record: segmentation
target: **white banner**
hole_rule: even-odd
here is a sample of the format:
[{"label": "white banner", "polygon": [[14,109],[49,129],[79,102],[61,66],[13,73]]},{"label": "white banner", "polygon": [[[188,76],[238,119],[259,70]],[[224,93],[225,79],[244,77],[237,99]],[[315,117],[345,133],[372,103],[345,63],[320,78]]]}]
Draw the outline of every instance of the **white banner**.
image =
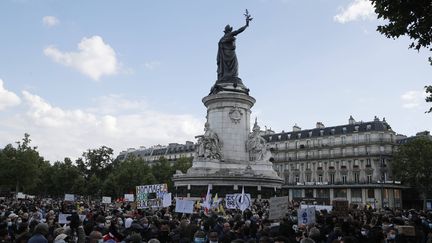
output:
[{"label": "white banner", "polygon": [[71,202],[75,201],[75,197],[74,194],[65,194],[64,201],[73,201]]},{"label": "white banner", "polygon": [[298,209],[298,216],[297,214],[298,220],[298,224],[300,225],[304,224],[305,225],[309,225],[315,223],[315,207],[307,207],[309,208]]},{"label": "white banner", "polygon": [[184,200],[177,200],[176,203],[175,212],[179,213],[183,213],[192,214],[195,202],[194,201]]},{"label": "white banner", "polygon": [[21,192],[18,192],[17,195],[17,199],[25,199],[25,194]]},{"label": "white banner", "polygon": [[325,205],[308,205],[302,204],[301,207],[301,209],[311,207],[313,207],[311,206],[315,207],[316,211],[327,210],[327,212],[331,212],[333,208],[333,206]]},{"label": "white banner", "polygon": [[[242,205],[241,202],[241,193],[236,193],[238,194],[226,194],[225,198],[226,206],[227,209],[240,209]],[[243,205],[245,208],[249,208],[251,205],[251,198],[250,194],[246,193],[244,195],[244,200]]]},{"label": "white banner", "polygon": [[106,196],[102,197],[102,203],[106,204],[110,204],[111,202],[111,197],[104,197]]},{"label": "white banner", "polygon": [[124,200],[127,202],[133,202],[134,200],[134,194],[124,194]]}]

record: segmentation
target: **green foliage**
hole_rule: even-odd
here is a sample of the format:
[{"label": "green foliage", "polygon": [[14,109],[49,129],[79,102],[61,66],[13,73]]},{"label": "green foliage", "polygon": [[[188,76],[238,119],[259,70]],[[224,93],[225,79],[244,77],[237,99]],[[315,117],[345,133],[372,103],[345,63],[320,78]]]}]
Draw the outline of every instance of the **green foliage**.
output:
[{"label": "green foliage", "polygon": [[25,134],[21,142],[16,142],[17,146],[16,148],[9,144],[1,151],[0,160],[0,168],[2,168],[0,174],[2,185],[5,185],[9,187],[15,186],[15,191],[30,191],[34,189],[38,183],[40,173],[46,164],[43,158],[40,156],[35,147],[30,146],[31,139],[29,134]]},{"label": "green foliage", "polygon": [[412,39],[413,41],[408,48],[413,48],[418,51],[422,48],[427,48],[432,51],[431,45],[432,39],[432,5],[430,0],[371,0],[375,8],[375,12],[378,14],[378,18],[386,20],[387,24],[378,26],[377,30],[389,38],[397,38],[405,35]]},{"label": "green foliage", "polygon": [[98,198],[102,196],[121,197],[125,193],[131,193],[135,192],[135,186],[142,185],[167,183],[169,188],[173,188],[172,177],[176,170],[181,170],[184,174],[192,164],[192,158],[179,158],[173,166],[166,158],[162,157],[151,166],[141,158],[133,156],[129,156],[123,161],[118,161],[113,159],[113,150],[105,146],[95,149],[90,149],[83,153],[83,156],[74,162],[68,158],[51,164],[43,159],[39,154],[36,147],[30,147],[30,136],[26,133],[24,137],[15,147],[10,144],[0,151],[0,186],[31,194],[47,196],[62,197],[65,193],[69,193]]},{"label": "green foliage", "polygon": [[[430,86],[425,86],[426,94],[428,94],[428,95],[425,100],[427,101],[425,102],[431,102],[432,104],[432,85],[428,85]],[[432,113],[432,107],[431,107],[427,113]]]},{"label": "green foliage", "polygon": [[[387,24],[378,26],[377,31],[389,38],[398,38],[401,36],[408,36],[412,41],[409,47],[418,51],[423,48],[429,49],[429,51],[432,51],[432,2],[429,0],[371,0],[375,8],[375,12],[378,14],[378,18],[385,20]],[[425,86],[428,96],[425,102],[432,102],[432,86]],[[432,57],[427,58],[432,66]],[[431,114],[432,110],[432,107],[426,112]]]},{"label": "green foliage", "polygon": [[394,155],[394,159],[392,164],[394,177],[408,184],[425,195],[431,195],[432,191],[432,170],[432,140],[428,139],[428,137],[420,137],[400,146],[398,150]]}]

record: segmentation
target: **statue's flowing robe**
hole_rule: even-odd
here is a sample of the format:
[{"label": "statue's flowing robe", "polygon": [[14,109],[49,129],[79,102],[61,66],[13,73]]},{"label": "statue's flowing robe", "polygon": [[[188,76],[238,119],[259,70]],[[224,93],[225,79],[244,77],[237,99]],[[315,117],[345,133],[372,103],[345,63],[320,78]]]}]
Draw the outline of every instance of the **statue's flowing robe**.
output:
[{"label": "statue's flowing robe", "polygon": [[236,39],[232,33],[226,33],[220,40],[218,44],[218,48],[217,61],[218,68],[217,72],[219,81],[228,81],[234,78],[238,78],[238,63],[235,51],[235,39]]}]

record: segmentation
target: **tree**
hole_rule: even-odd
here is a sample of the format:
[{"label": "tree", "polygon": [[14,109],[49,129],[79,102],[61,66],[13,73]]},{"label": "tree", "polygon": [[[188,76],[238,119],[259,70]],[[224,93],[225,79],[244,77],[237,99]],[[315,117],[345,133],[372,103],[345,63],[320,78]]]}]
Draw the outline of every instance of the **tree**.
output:
[{"label": "tree", "polygon": [[113,149],[103,146],[97,149],[90,149],[83,153],[83,158],[79,158],[76,162],[79,169],[85,175],[86,179],[89,179],[95,175],[98,179],[102,179],[106,178],[114,166],[113,161]]},{"label": "tree", "polygon": [[420,137],[399,146],[398,150],[394,155],[394,160],[392,164],[394,177],[416,189],[417,189],[420,194],[421,192],[424,202],[427,196],[432,195],[432,174],[432,140],[427,137]]},{"label": "tree", "polygon": [[0,175],[2,179],[2,184],[10,186],[15,186],[15,192],[22,191],[29,192],[36,187],[39,181],[39,176],[43,168],[47,162],[39,154],[36,147],[30,147],[31,140],[29,134],[25,133],[22,141],[16,142],[17,146],[16,148],[9,144],[1,151],[0,160],[0,168],[2,168]]},{"label": "tree", "polygon": [[155,178],[157,183],[166,183],[168,184],[168,188],[172,188],[173,185],[172,180],[172,176],[175,172],[169,161],[164,157],[163,156],[159,158],[159,159],[152,167],[152,174],[153,174]]},{"label": "tree", "polygon": [[182,157],[176,161],[176,162],[173,167],[174,167],[173,170],[174,172],[178,170],[179,170],[183,173],[186,173],[188,169],[192,166],[192,158]]},{"label": "tree", "polygon": [[[432,51],[432,4],[430,0],[371,0],[379,19],[387,20],[387,24],[378,26],[377,30],[388,38],[398,38],[401,36],[407,36],[414,41],[408,46],[418,51],[423,48],[429,49],[429,51]],[[432,86],[425,86],[426,92],[428,95],[425,102],[432,102]],[[429,57],[429,61],[432,66],[432,57]],[[432,106],[427,112],[432,113]]]}]

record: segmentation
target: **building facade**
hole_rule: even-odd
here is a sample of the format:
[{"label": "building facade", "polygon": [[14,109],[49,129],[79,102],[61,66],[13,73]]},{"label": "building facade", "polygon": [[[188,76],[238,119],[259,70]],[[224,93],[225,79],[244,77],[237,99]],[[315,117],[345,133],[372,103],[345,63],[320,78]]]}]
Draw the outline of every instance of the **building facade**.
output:
[{"label": "building facade", "polygon": [[360,206],[369,205],[373,207],[401,207],[402,199],[401,190],[403,186],[397,181],[392,180],[391,167],[392,154],[397,146],[397,136],[385,119],[380,120],[376,117],[371,122],[356,122],[351,116],[347,124],[338,126],[326,127],[320,122],[317,123],[316,128],[303,130],[299,126],[294,126],[291,132],[274,133],[263,135],[272,149],[274,157],[274,168],[284,180],[282,194],[288,195],[291,200],[330,205],[333,200],[347,200],[352,204],[356,204]]},{"label": "building facade", "polygon": [[138,158],[142,158],[143,160],[147,162],[151,165],[162,157],[166,158],[166,159],[172,163],[175,163],[176,160],[183,157],[190,158],[194,156],[195,150],[196,145],[190,141],[186,141],[185,144],[171,143],[166,146],[160,145],[156,145],[148,148],[144,147],[138,148],[140,149],[130,148],[125,151],[120,152],[117,159],[121,160],[125,160],[128,156],[134,156]]},{"label": "building facade", "polygon": [[[345,125],[326,127],[319,121],[314,129],[302,129],[295,124],[291,132],[276,133],[270,129],[266,129],[260,133],[265,138],[273,156],[272,160],[274,169],[284,181],[280,194],[289,196],[290,200],[299,202],[325,204],[330,205],[333,200],[347,200],[351,203],[360,206],[368,205],[379,208],[383,206],[393,207],[402,207],[402,189],[406,187],[399,182],[393,180],[391,170],[392,154],[399,144],[407,141],[407,137],[394,132],[384,118],[381,120],[376,117],[371,121],[365,122],[356,122],[352,116]],[[150,164],[156,161],[162,156],[166,158],[173,163],[180,157],[195,157],[195,144],[189,141],[184,144],[173,143],[166,146],[157,145],[150,148],[129,149],[120,153],[118,159],[124,159],[132,154],[142,158]]]}]

